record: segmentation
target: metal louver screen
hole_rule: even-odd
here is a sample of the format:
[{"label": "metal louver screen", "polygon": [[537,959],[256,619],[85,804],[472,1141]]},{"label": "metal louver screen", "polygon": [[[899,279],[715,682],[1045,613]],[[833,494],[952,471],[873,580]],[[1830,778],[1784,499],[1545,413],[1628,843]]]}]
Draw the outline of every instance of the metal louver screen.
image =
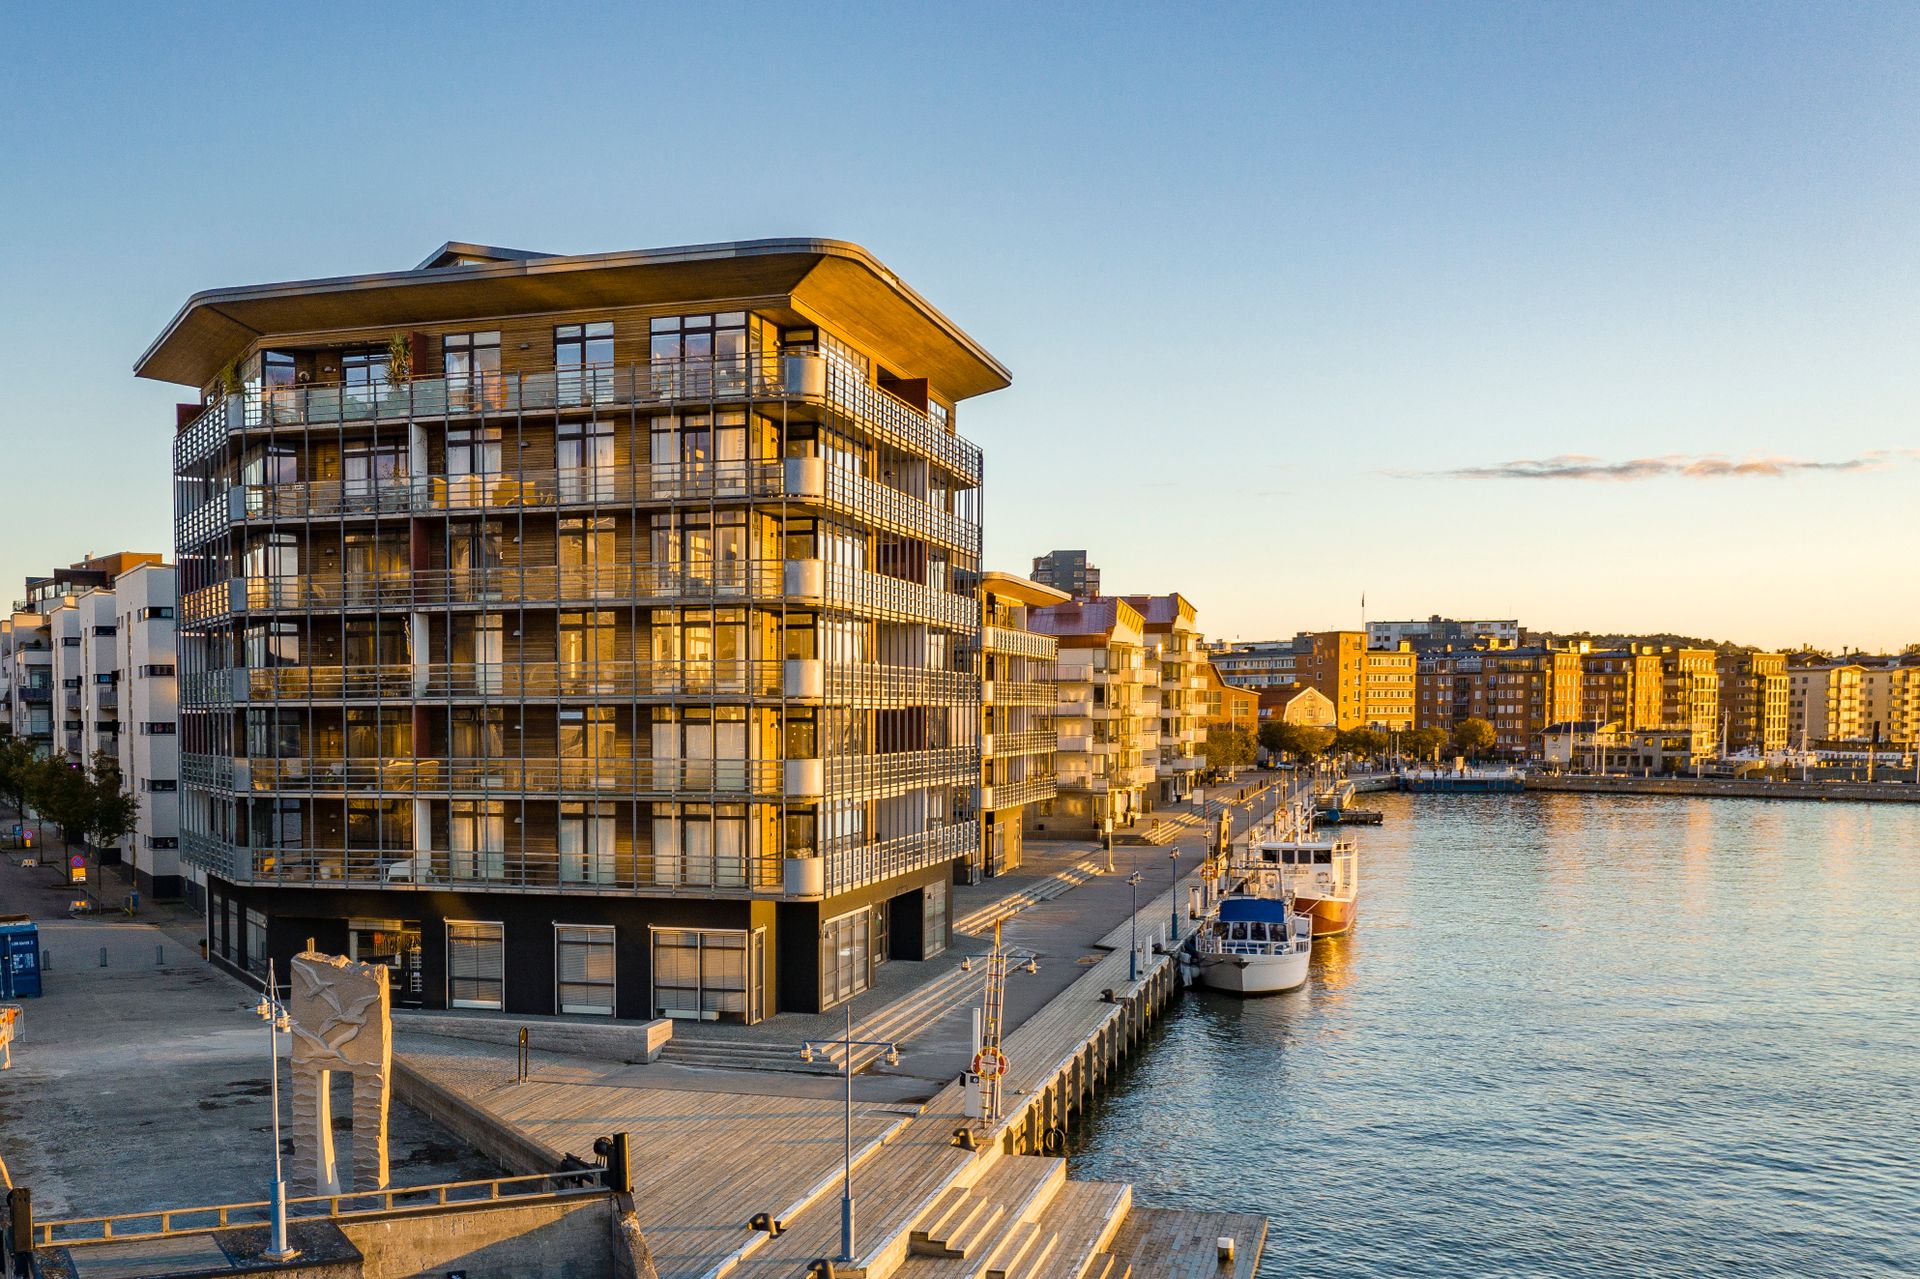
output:
[{"label": "metal louver screen", "polygon": [[450,1007],[501,1010],[503,1006],[504,962],[504,929],[501,923],[448,920],[447,924],[448,1000]]},{"label": "metal louver screen", "polygon": [[611,926],[555,925],[556,942],[557,1002],[561,1013],[613,1016],[615,1012],[615,928]]}]

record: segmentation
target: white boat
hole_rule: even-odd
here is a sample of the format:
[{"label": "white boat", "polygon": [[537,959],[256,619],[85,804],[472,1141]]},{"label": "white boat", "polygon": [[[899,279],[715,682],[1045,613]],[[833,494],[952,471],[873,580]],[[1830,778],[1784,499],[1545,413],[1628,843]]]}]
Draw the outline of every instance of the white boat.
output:
[{"label": "white boat", "polygon": [[1249,852],[1254,864],[1278,872],[1280,888],[1313,923],[1314,936],[1338,936],[1351,930],[1357,914],[1359,883],[1356,845],[1350,838],[1326,840],[1277,840],[1256,843]]},{"label": "white boat", "polygon": [[1253,885],[1227,894],[1188,942],[1187,962],[1195,979],[1213,989],[1247,995],[1276,993],[1295,989],[1306,982],[1311,955],[1312,919],[1294,912],[1290,897],[1260,890],[1264,885]]}]

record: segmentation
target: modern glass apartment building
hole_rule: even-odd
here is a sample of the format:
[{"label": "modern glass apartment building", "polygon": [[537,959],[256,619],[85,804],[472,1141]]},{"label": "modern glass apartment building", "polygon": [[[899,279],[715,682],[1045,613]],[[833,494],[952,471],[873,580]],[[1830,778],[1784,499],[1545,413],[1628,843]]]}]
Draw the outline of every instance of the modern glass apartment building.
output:
[{"label": "modern glass apartment building", "polygon": [[1008,384],[1007,370],[865,251],[831,240],[773,240],[565,258],[450,243],[413,271],[214,291],[193,297],[136,366],[140,375],[198,387],[201,402],[181,408],[174,450],[179,591],[182,854],[207,873],[210,949],[238,967],[319,945],[392,965],[400,1002],[505,1011],[758,1020],[777,1009],[820,1010],[860,992],[886,958],[930,956],[946,945],[953,864],[975,856],[980,769],[979,450],[954,432],[956,403]]}]

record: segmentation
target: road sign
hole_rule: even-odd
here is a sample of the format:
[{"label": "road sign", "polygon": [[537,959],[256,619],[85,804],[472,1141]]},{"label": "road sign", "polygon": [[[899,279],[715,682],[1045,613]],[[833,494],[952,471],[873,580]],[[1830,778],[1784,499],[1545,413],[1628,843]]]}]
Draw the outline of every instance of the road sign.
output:
[{"label": "road sign", "polygon": [[1009,1062],[1003,1051],[996,1046],[988,1045],[978,1050],[972,1060],[972,1072],[984,1080],[997,1080],[1005,1077],[1009,1068]]}]

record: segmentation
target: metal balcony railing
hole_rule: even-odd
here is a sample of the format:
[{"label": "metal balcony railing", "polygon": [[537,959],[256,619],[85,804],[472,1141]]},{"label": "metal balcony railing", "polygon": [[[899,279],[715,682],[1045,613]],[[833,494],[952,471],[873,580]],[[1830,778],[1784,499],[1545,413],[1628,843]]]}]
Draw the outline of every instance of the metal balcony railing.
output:
[{"label": "metal balcony railing", "polygon": [[977,821],[961,820],[920,831],[871,842],[831,844],[826,848],[826,892],[835,894],[888,879],[918,869],[970,855],[977,847],[981,835]]},{"label": "metal balcony railing", "polygon": [[408,794],[578,794],[620,798],[650,795],[670,797],[691,794],[778,798],[784,793],[785,761],[639,758],[375,758],[349,759],[320,757],[291,759],[254,757],[245,768],[253,792],[308,793],[380,792]]},{"label": "metal balcony railing", "polygon": [[1018,656],[1052,661],[1057,655],[1057,639],[1050,635],[1042,635],[996,625],[987,625],[982,628],[981,646],[987,652],[1011,656]]},{"label": "metal balcony railing", "polygon": [[[754,352],[734,357],[544,371],[415,378],[405,383],[371,386],[324,384],[249,390],[242,396],[245,427],[336,426],[350,423],[438,418],[508,416],[571,409],[602,409],[778,399],[812,400],[832,407],[881,442],[939,463],[966,487],[979,483],[980,449],[935,423],[928,415],[866,382],[862,374],[841,362],[806,353]],[[226,401],[221,401],[184,430],[176,455],[188,460],[206,456],[203,425],[216,411],[224,418]]]}]

